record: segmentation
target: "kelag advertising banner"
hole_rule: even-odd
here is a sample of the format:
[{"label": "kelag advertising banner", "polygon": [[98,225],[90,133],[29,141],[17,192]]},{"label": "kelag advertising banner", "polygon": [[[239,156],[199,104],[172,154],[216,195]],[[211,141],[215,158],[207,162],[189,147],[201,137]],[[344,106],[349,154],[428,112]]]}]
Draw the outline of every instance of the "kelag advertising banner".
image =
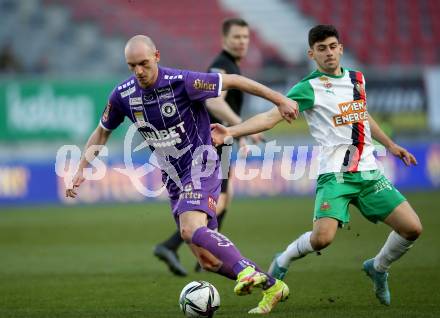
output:
[{"label": "kelag advertising banner", "polygon": [[[123,160],[113,158],[106,163],[104,177],[97,181],[87,181],[81,186],[79,198],[73,199],[67,199],[64,195],[65,186],[64,180],[55,174],[55,160],[51,162],[34,164],[15,162],[8,162],[0,164],[0,205],[13,205],[47,203],[80,204],[110,202],[146,202],[154,200],[163,200],[167,199],[167,193],[163,190],[161,173],[157,168],[148,170],[140,176],[128,170]],[[272,160],[263,160],[263,155],[255,154],[244,160],[233,156],[232,161],[234,183],[236,196],[241,197],[266,197],[282,195],[289,196],[314,194],[317,175],[311,170],[312,147],[308,147],[307,159],[302,164],[297,161],[298,152],[294,152],[288,165],[279,155]],[[402,191],[418,191],[440,189],[440,144],[406,145],[410,151],[414,153],[418,161],[418,166],[407,168],[400,160],[389,155],[380,157],[380,162],[386,176]],[[146,163],[134,161],[136,167]],[[146,197],[145,191],[151,194]]]},{"label": "kelag advertising banner", "polygon": [[[99,118],[107,104],[108,97],[116,83],[112,81],[85,81],[65,80],[61,81],[53,80],[24,80],[20,81],[0,81],[0,141],[10,142],[32,140],[52,140],[56,139],[85,141],[91,132],[97,126]],[[122,136],[124,131],[122,128],[115,132],[115,136]]]}]

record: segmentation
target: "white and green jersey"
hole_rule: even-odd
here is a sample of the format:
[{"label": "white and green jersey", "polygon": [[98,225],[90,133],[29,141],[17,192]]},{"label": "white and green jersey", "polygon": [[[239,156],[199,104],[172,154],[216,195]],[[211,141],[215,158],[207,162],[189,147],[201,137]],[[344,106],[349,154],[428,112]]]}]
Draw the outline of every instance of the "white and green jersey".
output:
[{"label": "white and green jersey", "polygon": [[334,172],[347,172],[364,171],[377,169],[376,161],[373,154],[374,148],[372,141],[368,119],[367,105],[365,91],[365,79],[361,72],[346,69],[342,69],[342,75],[338,76],[330,75],[315,71],[298,83],[288,92],[287,96],[299,103],[299,108],[304,114],[312,135],[322,147],[319,157],[319,174]]}]

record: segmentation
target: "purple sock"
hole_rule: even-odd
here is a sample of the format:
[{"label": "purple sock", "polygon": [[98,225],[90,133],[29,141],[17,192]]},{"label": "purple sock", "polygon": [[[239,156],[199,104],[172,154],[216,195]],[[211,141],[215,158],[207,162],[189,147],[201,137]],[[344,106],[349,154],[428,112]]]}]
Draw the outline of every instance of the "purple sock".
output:
[{"label": "purple sock", "polygon": [[[248,266],[252,266],[258,271],[264,273],[255,263],[243,257],[239,251],[231,241],[227,237],[222,234],[204,227],[199,227],[193,234],[192,239],[192,243],[207,250],[220,260],[223,264],[218,273],[235,280],[238,273]],[[264,288],[268,288],[274,284],[275,280],[270,276],[266,274],[269,278]]]},{"label": "purple sock", "polygon": [[244,269],[249,266],[253,267],[256,271],[261,272],[263,272],[258,266],[257,264],[250,260],[245,258],[242,258],[238,263],[234,264],[233,269],[234,273],[238,274],[239,273]]},{"label": "purple sock", "polygon": [[230,272],[236,277],[237,273],[233,266],[243,259],[242,255],[231,241],[223,235],[206,227],[199,227],[193,234],[192,239],[192,243],[209,251],[223,263],[222,267],[225,271]]},{"label": "purple sock", "polygon": [[224,264],[222,264],[222,265],[217,272],[217,273],[230,279],[235,280],[237,279],[237,275],[234,272],[231,267]]}]

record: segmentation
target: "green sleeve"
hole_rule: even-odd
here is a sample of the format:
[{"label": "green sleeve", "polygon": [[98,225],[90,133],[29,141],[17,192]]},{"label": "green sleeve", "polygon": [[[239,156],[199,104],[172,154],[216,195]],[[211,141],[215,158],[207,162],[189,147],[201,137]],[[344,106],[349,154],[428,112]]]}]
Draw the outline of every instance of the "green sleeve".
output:
[{"label": "green sleeve", "polygon": [[313,107],[315,98],[313,89],[310,84],[309,81],[302,81],[297,84],[291,88],[289,92],[287,93],[287,97],[297,102],[299,106],[299,110],[302,111],[309,109]]}]

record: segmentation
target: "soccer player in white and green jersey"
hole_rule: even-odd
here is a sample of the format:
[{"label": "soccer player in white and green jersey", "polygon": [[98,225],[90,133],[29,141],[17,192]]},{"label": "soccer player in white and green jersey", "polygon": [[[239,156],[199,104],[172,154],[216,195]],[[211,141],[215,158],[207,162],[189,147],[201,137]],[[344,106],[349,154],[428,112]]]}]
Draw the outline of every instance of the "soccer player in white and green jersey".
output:
[{"label": "soccer player in white and green jersey", "polygon": [[[319,159],[319,175],[317,183],[313,230],[303,234],[294,241],[281,253],[275,256],[268,273],[283,280],[291,262],[328,246],[333,240],[339,226],[349,222],[348,204],[354,204],[368,220],[375,223],[380,221],[390,226],[392,230],[382,248],[375,257],[364,262],[363,269],[373,282],[376,296],[382,304],[390,305],[390,295],[387,280],[390,265],[408,251],[422,231],[422,225],[416,213],[401,193],[379,172],[373,152],[372,137],[379,142],[408,166],[417,164],[415,157],[405,149],[394,143],[380,128],[368,112],[365,90],[365,78],[361,72],[340,67],[340,59],[344,51],[337,30],[332,25],[318,25],[310,30],[308,57],[315,61],[317,69],[297,84],[286,95],[297,102],[305,117],[312,135],[322,147]],[[257,115],[238,125],[226,128],[218,124],[212,124],[212,135],[214,143],[219,144],[228,136],[237,137],[256,133],[272,128],[283,119],[274,109]]]}]

